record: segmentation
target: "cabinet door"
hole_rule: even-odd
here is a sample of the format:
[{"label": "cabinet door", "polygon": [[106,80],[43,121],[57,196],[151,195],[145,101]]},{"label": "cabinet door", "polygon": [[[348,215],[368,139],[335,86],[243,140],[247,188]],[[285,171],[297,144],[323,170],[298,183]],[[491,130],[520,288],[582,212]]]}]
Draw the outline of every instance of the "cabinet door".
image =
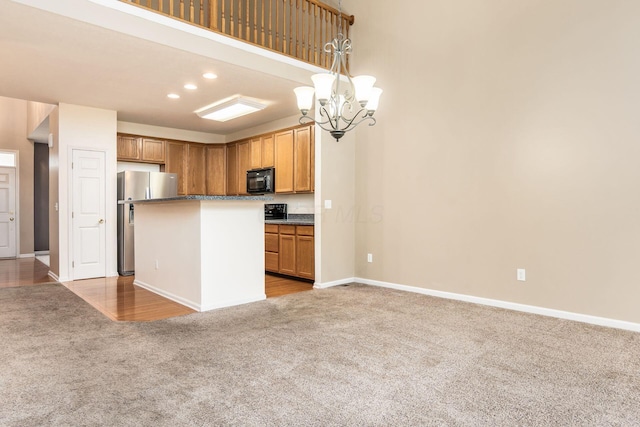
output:
[{"label": "cabinet door", "polygon": [[262,167],[262,142],[261,138],[255,138],[250,140],[250,169],[257,169]]},{"label": "cabinet door", "polygon": [[172,173],[176,173],[178,178],[178,195],[187,195],[187,168],[188,144],[180,142],[167,142],[167,155],[165,172]]},{"label": "cabinet door", "polygon": [[265,271],[277,273],[279,272],[279,254],[277,253],[269,252],[265,252]]},{"label": "cabinet door", "polygon": [[188,177],[187,181],[188,187],[188,194],[202,195],[206,194],[206,153],[205,146],[200,144],[188,144]]},{"label": "cabinet door", "polygon": [[141,160],[147,162],[153,163],[164,164],[165,162],[165,141],[146,138],[142,138]]},{"label": "cabinet door", "polygon": [[225,153],[225,146],[221,144],[217,145],[209,146],[206,147],[206,190],[208,195],[225,195],[226,180]]},{"label": "cabinet door", "polygon": [[136,161],[140,160],[141,142],[141,138],[128,136],[124,136],[118,135],[117,140],[117,160],[123,160]]},{"label": "cabinet door", "polygon": [[312,184],[312,164],[311,166],[313,156],[312,147],[312,127],[304,127],[294,130],[294,174],[295,172],[294,189],[295,192],[309,192],[313,191]]},{"label": "cabinet door", "polygon": [[295,247],[296,251],[296,276],[309,279],[314,279],[314,236],[298,235],[297,234]]},{"label": "cabinet door", "polygon": [[238,195],[238,167],[237,148],[237,144],[229,144],[227,147],[227,195]]},{"label": "cabinet door", "polygon": [[263,168],[274,167],[274,141],[273,134],[265,137],[261,138],[262,142],[262,164],[261,162]]},{"label": "cabinet door", "polygon": [[296,274],[296,235],[287,235],[279,234],[279,273],[283,274],[292,275]]},{"label": "cabinet door", "polygon": [[290,193],[294,191],[293,156],[294,158],[293,130],[276,133],[274,137],[275,155],[275,171],[276,175],[275,184],[276,193]]},{"label": "cabinet door", "polygon": [[249,194],[246,191],[246,172],[251,169],[251,162],[250,141],[246,141],[237,143],[238,163],[238,194],[243,195]]}]

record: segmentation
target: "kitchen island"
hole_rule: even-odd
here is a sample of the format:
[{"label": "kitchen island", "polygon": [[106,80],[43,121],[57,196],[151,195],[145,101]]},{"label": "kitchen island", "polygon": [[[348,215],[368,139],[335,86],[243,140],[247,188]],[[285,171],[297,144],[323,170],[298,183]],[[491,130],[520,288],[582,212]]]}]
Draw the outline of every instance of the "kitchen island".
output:
[{"label": "kitchen island", "polygon": [[203,311],[261,300],[265,299],[264,272],[264,202],[272,198],[267,196],[180,196],[162,199],[131,201],[135,206],[135,284],[199,311]]}]

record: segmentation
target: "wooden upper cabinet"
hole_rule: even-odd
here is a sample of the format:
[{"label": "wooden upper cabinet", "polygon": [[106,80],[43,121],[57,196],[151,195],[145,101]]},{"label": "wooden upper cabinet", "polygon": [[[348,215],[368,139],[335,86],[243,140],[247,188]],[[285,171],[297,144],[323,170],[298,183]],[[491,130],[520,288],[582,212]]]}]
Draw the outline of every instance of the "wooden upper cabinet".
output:
[{"label": "wooden upper cabinet", "polygon": [[176,142],[171,141],[167,143],[167,150],[165,172],[172,173],[176,173],[178,178],[178,195],[186,195],[188,190],[187,183],[187,168],[188,148],[188,143]]},{"label": "wooden upper cabinet", "polygon": [[314,185],[314,148],[313,127],[309,126],[300,128],[294,130],[294,171],[295,175],[294,180],[294,192],[312,192]]},{"label": "wooden upper cabinet", "polygon": [[292,129],[284,132],[275,133],[274,138],[275,166],[275,189],[277,193],[289,193],[294,191],[294,173],[293,169],[294,159],[294,133]]},{"label": "wooden upper cabinet", "polygon": [[257,169],[263,167],[262,162],[262,138],[255,138],[250,140],[249,145],[250,143],[250,169]]},{"label": "wooden upper cabinet", "polygon": [[141,156],[141,138],[132,136],[126,136],[118,135],[117,140],[117,160],[127,160],[136,161],[140,160]]},{"label": "wooden upper cabinet", "polygon": [[274,167],[274,162],[275,158],[274,153],[274,140],[273,135],[269,135],[261,138],[261,144],[262,148],[261,150],[262,154],[262,158],[261,162],[263,168]]},{"label": "wooden upper cabinet", "polygon": [[201,144],[188,144],[187,177],[188,175],[187,184],[187,194],[203,195],[206,194],[206,153],[205,146]]},{"label": "wooden upper cabinet", "polygon": [[210,145],[206,147],[206,191],[208,195],[226,195],[226,152],[225,145],[221,144],[217,144],[215,145]]},{"label": "wooden upper cabinet", "polygon": [[141,161],[162,164],[166,163],[165,162],[165,141],[161,140],[152,139],[146,138],[141,138],[141,154],[140,159]]},{"label": "wooden upper cabinet", "polygon": [[237,144],[233,143],[227,145],[226,157],[227,175],[226,173],[227,182],[226,195],[238,195],[238,163],[237,148]]},{"label": "wooden upper cabinet", "polygon": [[238,194],[243,195],[249,194],[246,191],[246,172],[251,169],[251,152],[250,141],[242,141],[237,144],[238,166]]}]

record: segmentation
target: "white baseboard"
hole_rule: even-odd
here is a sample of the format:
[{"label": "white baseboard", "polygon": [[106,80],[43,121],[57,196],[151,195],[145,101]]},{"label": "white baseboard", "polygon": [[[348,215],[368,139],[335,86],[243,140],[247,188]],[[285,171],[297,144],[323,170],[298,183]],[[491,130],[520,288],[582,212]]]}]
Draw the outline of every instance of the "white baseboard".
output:
[{"label": "white baseboard", "polygon": [[51,271],[49,271],[48,274],[48,276],[55,280],[57,282],[62,282],[59,279],[59,278],[56,274]]},{"label": "white baseboard", "polygon": [[35,251],[35,256],[40,256],[49,255],[50,253],[50,251],[48,250],[44,251]]},{"label": "white baseboard", "polygon": [[197,303],[178,296],[166,291],[153,286],[144,282],[134,279],[134,284],[166,298],[183,305],[193,309],[200,312],[200,304]]},{"label": "white baseboard", "polygon": [[29,253],[27,254],[20,254],[16,257],[19,258],[33,258],[35,257],[35,253]]},{"label": "white baseboard", "polygon": [[266,294],[263,293],[254,297],[245,298],[238,300],[229,300],[210,305],[205,306],[163,290],[141,281],[134,279],[134,284],[173,301],[193,309],[199,312],[209,311],[210,310],[227,307],[260,301],[266,299]]},{"label": "white baseboard", "polygon": [[212,305],[202,306],[199,311],[203,311],[202,312],[221,308],[228,307],[245,304],[255,302],[261,301],[266,299],[266,293],[258,296],[249,298],[245,298],[238,300],[232,300],[214,304]]},{"label": "white baseboard", "polygon": [[637,332],[640,332],[640,324],[631,322],[576,313],[553,309],[510,302],[454,293],[416,287],[356,277],[353,281],[368,285],[389,288],[443,298],[508,309],[511,310],[530,313],[591,324]]},{"label": "white baseboard", "polygon": [[321,283],[315,282],[313,288],[316,289],[323,289],[335,286],[337,286],[356,282],[356,278],[352,277],[350,278],[341,279],[334,281]]}]

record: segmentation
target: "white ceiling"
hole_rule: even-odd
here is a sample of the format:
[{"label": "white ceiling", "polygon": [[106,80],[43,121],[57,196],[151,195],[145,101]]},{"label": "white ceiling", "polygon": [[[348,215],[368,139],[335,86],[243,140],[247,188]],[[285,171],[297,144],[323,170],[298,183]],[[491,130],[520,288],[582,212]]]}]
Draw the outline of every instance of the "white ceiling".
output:
[{"label": "white ceiling", "polygon": [[[85,0],[66,0],[57,4],[65,4],[67,11],[75,3],[82,7],[93,8],[94,19],[112,23],[111,28],[126,27],[145,32],[142,37],[78,20],[9,0],[0,0],[0,96],[16,98],[55,104],[61,102],[118,111],[118,120],[122,121],[219,134],[226,134],[298,114],[293,90],[314,71],[305,66],[284,78],[277,65],[265,73],[264,59],[193,34],[174,33],[181,30],[125,15]],[[263,111],[223,123],[200,119],[193,112],[197,109],[234,94],[240,94],[269,102],[269,106]],[[205,80],[201,75],[209,70],[220,76],[214,80]],[[187,82],[198,84],[198,91],[187,91],[182,87]],[[181,94],[179,101],[166,98],[169,91]],[[23,3],[46,3],[51,0],[17,0]],[[127,9],[133,6],[121,3]],[[129,23],[126,19],[138,19]],[[183,50],[178,45],[188,46]]]}]

